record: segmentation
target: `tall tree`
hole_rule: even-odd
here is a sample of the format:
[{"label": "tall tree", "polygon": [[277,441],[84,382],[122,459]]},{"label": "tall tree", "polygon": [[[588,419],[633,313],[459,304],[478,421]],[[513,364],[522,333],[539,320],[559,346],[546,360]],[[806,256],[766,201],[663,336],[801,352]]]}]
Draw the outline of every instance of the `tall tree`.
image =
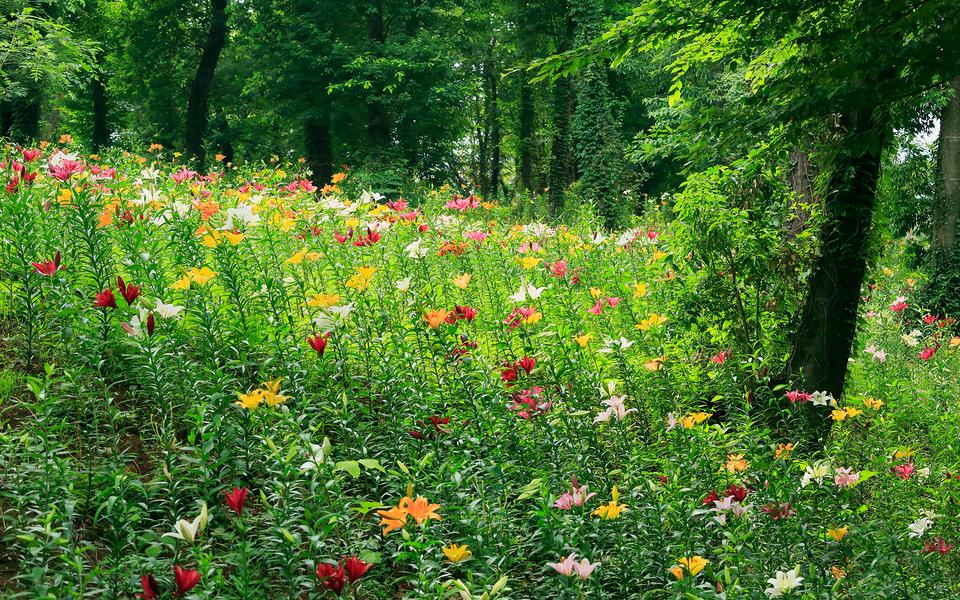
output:
[{"label": "tall tree", "polygon": [[498,196],[501,184],[501,173],[502,163],[501,148],[502,144],[501,135],[501,125],[498,95],[498,84],[499,74],[496,61],[495,52],[497,45],[496,38],[492,37],[489,41],[486,54],[483,62],[482,73],[484,100],[484,128],[481,162],[481,176],[480,181],[481,195],[492,198]]},{"label": "tall tree", "polygon": [[210,0],[209,24],[206,39],[196,72],[191,85],[188,100],[186,118],[185,146],[187,156],[195,160],[200,170],[205,168],[206,160],[204,149],[204,139],[207,127],[210,94],[218,61],[227,40],[227,0]]},{"label": "tall tree", "polygon": [[[691,120],[690,131],[701,136],[712,135],[716,141],[770,135],[773,129],[801,134],[833,123],[835,130],[830,146],[832,185],[827,188],[819,256],[808,280],[805,304],[796,326],[787,375],[802,380],[802,386],[841,395],[854,334],[875,201],[875,188],[882,152],[891,132],[888,114],[893,104],[915,97],[960,75],[960,14],[949,0],[882,0],[785,0],[774,10],[747,0],[729,0],[707,3],[646,1],[634,10],[633,14],[587,47],[544,65],[544,75],[575,71],[586,62],[612,58],[616,64],[635,52],[671,50],[671,103],[681,100],[685,78],[698,64],[742,65],[751,86],[743,101],[731,106],[713,106]],[[828,420],[820,415],[816,420],[821,434]],[[891,44],[890,39],[910,39],[909,45]]]},{"label": "tall tree", "polygon": [[948,87],[950,98],[941,111],[937,153],[938,157],[939,186],[931,221],[932,229],[930,237],[931,249],[931,279],[927,295],[934,304],[930,309],[955,314],[960,310],[960,302],[955,300],[957,287],[960,283],[960,245],[957,240],[960,226],[960,77],[953,79]]},{"label": "tall tree", "polygon": [[[569,76],[553,81],[552,102],[552,134],[548,186],[548,205],[552,214],[558,215],[564,208],[566,187],[574,180],[574,163],[570,135],[575,100],[572,83]],[[574,22],[570,13],[570,3],[566,0],[560,3],[563,9],[563,26],[559,28],[556,47],[560,52],[569,51],[573,44]]]},{"label": "tall tree", "polygon": [[70,6],[40,5],[29,0],[9,0],[3,3],[4,14],[0,21],[0,136],[9,136],[15,140],[26,143],[40,136],[40,122],[44,98],[53,98],[79,84],[78,74],[90,64],[89,48],[79,40],[65,23],[71,19]]},{"label": "tall tree", "polygon": [[[606,62],[601,60],[584,66],[574,77],[576,100],[572,123],[571,137],[577,166],[577,173],[582,199],[595,206],[606,227],[613,228],[623,224],[625,214],[629,212],[620,193],[620,182],[624,152],[619,135],[619,123],[615,115],[609,87]],[[575,43],[580,46],[587,44],[603,32],[604,14],[604,0],[582,0],[570,4],[571,18],[575,25]]]},{"label": "tall tree", "polygon": [[[387,106],[384,102],[379,91],[370,96],[367,103],[368,119],[367,127],[368,139],[373,154],[381,155],[390,146],[391,131],[391,121]],[[383,57],[383,46],[386,41],[386,31],[384,15],[384,0],[369,0],[369,7],[367,11],[367,33],[368,41],[372,48],[374,56]]]},{"label": "tall tree", "polygon": [[90,87],[92,110],[92,124],[91,145],[96,153],[109,144],[110,131],[108,121],[106,74],[103,63],[104,56],[102,52],[97,52],[95,60],[96,64],[94,73],[91,78]]}]

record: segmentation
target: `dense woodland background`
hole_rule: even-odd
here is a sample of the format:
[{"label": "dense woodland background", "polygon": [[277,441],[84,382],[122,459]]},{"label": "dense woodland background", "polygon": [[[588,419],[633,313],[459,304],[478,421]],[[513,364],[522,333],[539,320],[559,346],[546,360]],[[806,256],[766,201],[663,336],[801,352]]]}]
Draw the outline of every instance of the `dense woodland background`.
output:
[{"label": "dense woodland background", "polygon": [[608,228],[623,226],[648,203],[673,204],[678,195],[740,197],[745,209],[806,202],[811,218],[782,224],[788,238],[816,224],[822,256],[810,269],[805,306],[799,313],[790,372],[804,373],[814,387],[840,391],[870,249],[870,228],[877,222],[930,239],[930,255],[917,258],[933,272],[927,302],[932,311],[956,312],[956,223],[960,207],[960,107],[955,94],[960,85],[960,10],[945,0],[714,2],[360,0],[349,2],[286,0],[176,0],[70,1],[4,0],[1,132],[19,143],[68,131],[95,151],[106,147],[141,148],[157,143],[201,171],[243,161],[299,160],[321,186],[335,171],[347,169],[380,193],[411,196],[414,186],[449,184],[456,190],[511,202],[534,218],[594,215]]}]

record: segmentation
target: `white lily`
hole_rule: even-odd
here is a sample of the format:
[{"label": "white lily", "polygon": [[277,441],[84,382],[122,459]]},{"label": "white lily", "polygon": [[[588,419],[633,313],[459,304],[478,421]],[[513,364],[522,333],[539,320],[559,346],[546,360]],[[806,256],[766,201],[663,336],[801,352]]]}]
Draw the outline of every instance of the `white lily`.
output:
[{"label": "white lily", "polygon": [[156,301],[156,305],[154,312],[161,318],[177,318],[184,309],[184,307],[173,304],[165,304],[159,297]]},{"label": "white lily", "polygon": [[165,535],[184,540],[190,544],[194,544],[198,533],[202,532],[206,525],[208,520],[208,509],[205,502],[202,506],[200,514],[192,521],[181,519],[176,522],[174,531]]}]

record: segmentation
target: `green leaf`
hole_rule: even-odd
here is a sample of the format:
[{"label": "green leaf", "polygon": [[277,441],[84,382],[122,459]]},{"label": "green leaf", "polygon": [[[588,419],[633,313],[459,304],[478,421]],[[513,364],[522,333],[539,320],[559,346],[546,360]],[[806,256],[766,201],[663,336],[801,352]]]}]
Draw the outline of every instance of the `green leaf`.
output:
[{"label": "green leaf", "polygon": [[336,471],[344,471],[351,475],[354,478],[358,478],[361,472],[359,461],[347,460],[349,461],[341,461],[336,463],[334,469]]},{"label": "green leaf", "polygon": [[368,469],[374,469],[385,473],[385,469],[380,463],[377,459],[376,459],[365,458],[367,459],[360,459],[359,463]]}]

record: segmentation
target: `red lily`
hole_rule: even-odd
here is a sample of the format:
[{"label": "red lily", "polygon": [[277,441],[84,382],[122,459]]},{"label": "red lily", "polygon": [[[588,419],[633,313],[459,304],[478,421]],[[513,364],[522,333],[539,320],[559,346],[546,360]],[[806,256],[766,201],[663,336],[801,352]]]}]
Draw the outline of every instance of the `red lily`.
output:
[{"label": "red lily", "polygon": [[185,594],[199,583],[201,576],[199,571],[183,568],[178,565],[174,565],[174,575],[176,586],[176,590],[173,596],[181,596]]},{"label": "red lily", "polygon": [[317,575],[321,582],[324,588],[332,590],[339,595],[342,591],[346,583],[346,572],[341,564],[333,565],[326,563],[320,563],[317,568]]},{"label": "red lily", "polygon": [[793,515],[796,512],[792,509],[790,501],[784,504],[768,503],[761,507],[761,510],[772,517],[775,521],[778,520],[785,519]]},{"label": "red lily", "polygon": [[568,261],[564,260],[559,260],[555,262],[548,265],[548,268],[552,276],[559,278],[564,278],[567,272],[568,265]]},{"label": "red lily", "polygon": [[478,313],[478,309],[468,306],[462,306],[456,305],[454,313],[459,321],[461,319],[471,323],[476,317]]},{"label": "red lily", "polygon": [[730,484],[727,489],[725,494],[726,498],[732,496],[736,502],[743,502],[748,494],[748,489],[743,486],[737,486],[733,484]]},{"label": "red lily", "polygon": [[350,581],[353,582],[362,577],[373,565],[365,562],[354,556],[349,556],[345,562],[345,570]]},{"label": "red lily", "polygon": [[436,431],[441,431],[449,434],[449,430],[442,426],[448,425],[450,421],[450,417],[441,417],[437,415],[432,415],[430,419]]},{"label": "red lily", "polygon": [[117,308],[116,300],[112,290],[108,288],[100,292],[95,295],[94,306],[104,308]]},{"label": "red lily", "polygon": [[59,250],[55,253],[53,260],[49,260],[38,263],[33,261],[32,265],[36,271],[38,273],[45,276],[52,276],[60,268],[61,254]]},{"label": "red lily", "polygon": [[309,345],[314,350],[322,357],[327,346],[330,335],[328,331],[327,333],[323,335],[317,334],[311,337],[306,338]]},{"label": "red lily", "polygon": [[525,356],[516,362],[516,366],[522,369],[529,375],[537,362],[534,357]]},{"label": "red lily", "polygon": [[122,278],[118,276],[117,281],[118,288],[121,294],[127,302],[128,306],[133,304],[134,301],[139,297],[141,290],[141,286],[130,284],[126,284]]},{"label": "red lily", "polygon": [[230,491],[225,491],[225,500],[229,508],[231,508],[238,516],[242,513],[247,496],[250,491],[246,488],[239,488],[235,487]]},{"label": "red lily", "polygon": [[929,361],[936,353],[940,345],[934,345],[936,346],[926,347],[919,353],[919,357],[924,361]]},{"label": "red lily", "polygon": [[709,505],[719,500],[719,496],[715,490],[711,490],[711,491],[702,501],[702,505]]},{"label": "red lily", "polygon": [[904,463],[906,464],[897,465],[891,469],[894,474],[905,481],[909,480],[915,469],[914,463]]},{"label": "red lily", "polygon": [[140,576],[143,592],[137,595],[145,600],[156,600],[159,596],[160,592],[158,583],[152,574]]},{"label": "red lily", "polygon": [[22,149],[22,155],[25,162],[31,162],[38,158],[40,154],[40,149]]},{"label": "red lily", "polygon": [[928,540],[924,545],[923,553],[931,553],[936,552],[942,555],[946,555],[954,546],[954,544],[948,544],[941,535],[936,540]]}]

